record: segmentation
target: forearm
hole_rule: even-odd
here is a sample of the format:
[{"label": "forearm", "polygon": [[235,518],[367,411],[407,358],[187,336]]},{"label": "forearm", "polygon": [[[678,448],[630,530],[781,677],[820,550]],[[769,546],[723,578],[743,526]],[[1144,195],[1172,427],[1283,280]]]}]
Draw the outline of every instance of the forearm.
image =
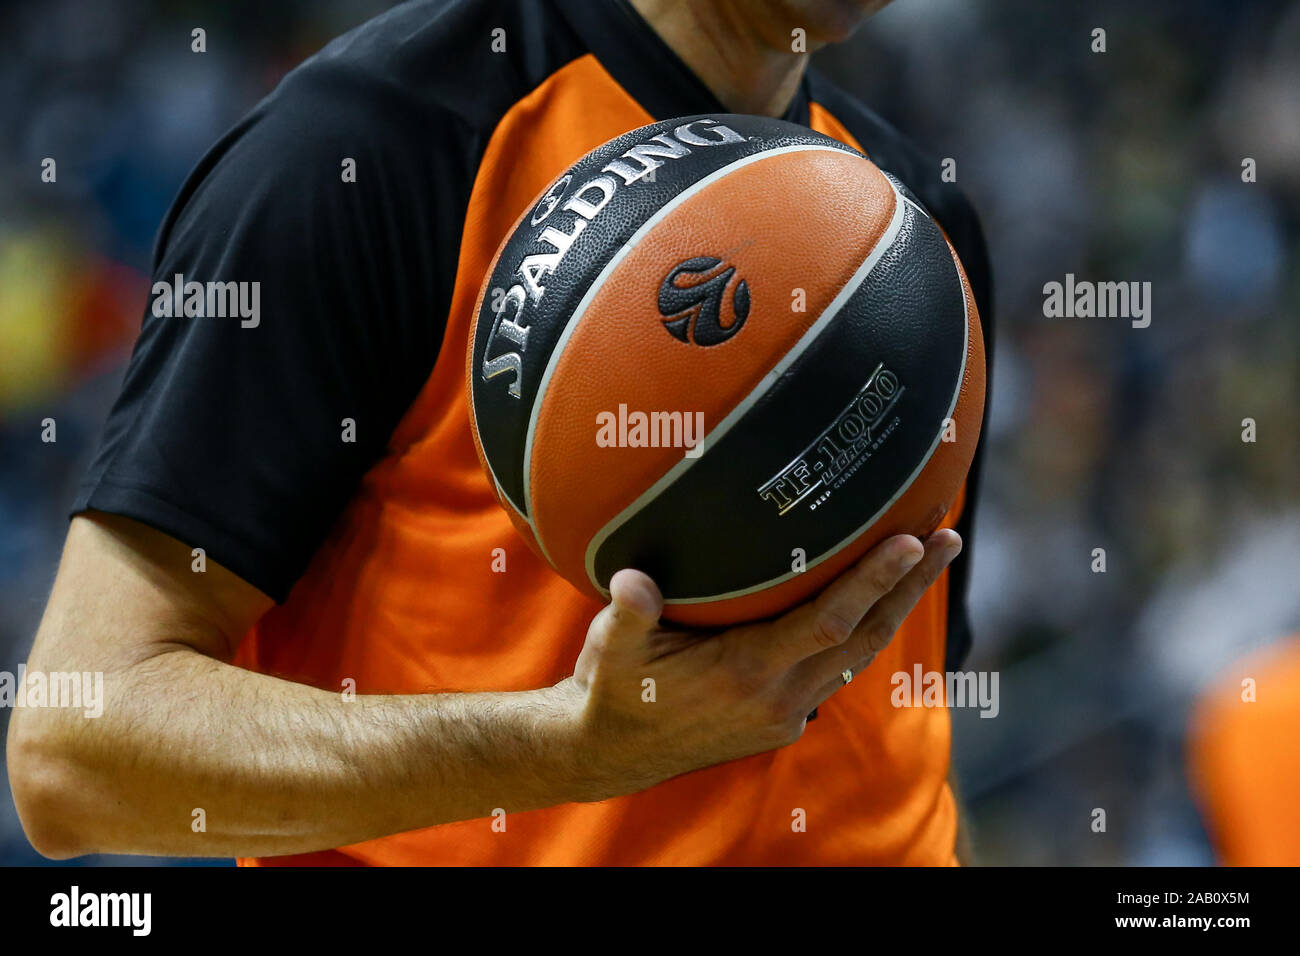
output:
[{"label": "forearm", "polygon": [[265,856],[320,850],[446,822],[488,816],[497,808],[517,812],[589,797],[571,711],[562,689],[514,693],[389,696],[357,695],[355,699],[236,668],[187,648],[178,648],[105,674],[103,716],[87,720],[78,710],[19,710],[10,726],[9,761],[25,763],[15,797],[30,831],[54,830],[34,838],[45,852],[60,856],[96,852],[207,856]]}]

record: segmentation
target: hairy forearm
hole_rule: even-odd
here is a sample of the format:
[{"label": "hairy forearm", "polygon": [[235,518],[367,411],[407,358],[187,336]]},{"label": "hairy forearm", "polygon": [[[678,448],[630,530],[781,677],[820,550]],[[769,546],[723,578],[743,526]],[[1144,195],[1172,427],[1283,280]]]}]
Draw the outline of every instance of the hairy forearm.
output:
[{"label": "hairy forearm", "polygon": [[58,857],[96,852],[207,856],[262,856],[315,851],[436,824],[488,816],[499,808],[511,813],[590,797],[589,763],[578,750],[571,707],[561,688],[515,693],[344,696],[240,669],[179,645],[105,675],[103,716],[88,720],[78,711],[45,709],[18,711],[10,729],[9,761],[24,763],[24,791],[14,793],[21,813],[42,821],[29,830],[52,829],[41,849]]}]

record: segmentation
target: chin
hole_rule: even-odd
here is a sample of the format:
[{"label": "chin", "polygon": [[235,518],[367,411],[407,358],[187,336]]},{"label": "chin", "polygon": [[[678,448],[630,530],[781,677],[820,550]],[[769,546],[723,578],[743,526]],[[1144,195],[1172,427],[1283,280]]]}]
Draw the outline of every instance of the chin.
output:
[{"label": "chin", "polygon": [[892,0],[785,0],[790,20],[806,25],[810,40],[820,44],[838,43],[848,39],[869,17],[889,4]]}]

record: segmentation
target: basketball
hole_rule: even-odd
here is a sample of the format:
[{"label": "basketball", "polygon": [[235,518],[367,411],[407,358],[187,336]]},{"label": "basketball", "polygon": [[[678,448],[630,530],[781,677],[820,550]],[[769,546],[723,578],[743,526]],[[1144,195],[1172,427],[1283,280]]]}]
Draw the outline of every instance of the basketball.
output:
[{"label": "basketball", "polygon": [[592,598],[607,599],[611,575],[625,566],[647,572],[664,592],[666,619],[691,626],[721,626],[774,615],[813,595],[879,541],[901,532],[926,536],[957,506],[979,436],[985,393],[984,348],[974,299],[961,264],[943,232],[914,195],[853,148],[803,127],[758,116],[682,117],[634,130],[590,152],[565,172],[520,216],[489,268],[477,303],[467,365],[470,420],[479,456],[502,504],[527,542],[561,575]]}]

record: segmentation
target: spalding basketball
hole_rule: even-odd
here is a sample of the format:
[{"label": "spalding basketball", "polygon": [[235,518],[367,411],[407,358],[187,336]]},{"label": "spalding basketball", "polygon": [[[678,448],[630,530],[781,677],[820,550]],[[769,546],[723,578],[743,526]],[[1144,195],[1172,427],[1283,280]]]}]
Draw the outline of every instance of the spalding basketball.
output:
[{"label": "spalding basketball", "polygon": [[638,568],[654,578],[666,598],[665,617],[684,624],[714,626],[769,616],[811,596],[875,544],[894,533],[929,534],[958,499],[979,438],[986,372],[980,325],[965,272],[940,228],[910,192],[854,149],[803,127],[760,117],[720,115],[658,122],[616,138],[578,161],[524,212],[498,252],[480,293],[467,365],[472,428],[483,465],[520,533],[562,575],[591,597],[607,598],[610,579],[619,568]]}]

